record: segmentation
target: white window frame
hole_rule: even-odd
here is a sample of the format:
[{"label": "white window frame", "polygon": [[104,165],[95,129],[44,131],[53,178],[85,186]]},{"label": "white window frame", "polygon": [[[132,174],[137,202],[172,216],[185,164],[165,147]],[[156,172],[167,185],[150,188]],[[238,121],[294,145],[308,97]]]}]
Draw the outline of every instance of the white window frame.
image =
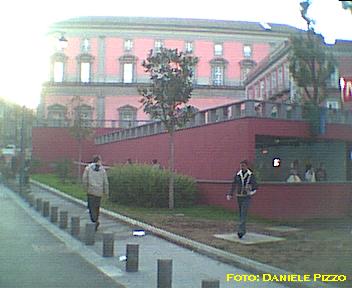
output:
[{"label": "white window frame", "polygon": [[188,53],[193,53],[193,42],[191,41],[186,41],[185,44],[185,52]]},{"label": "white window frame", "polygon": [[134,73],[134,64],[132,63],[126,62],[128,63],[123,63],[123,83],[129,84],[127,83],[133,83],[134,79],[133,75]]},{"label": "white window frame", "polygon": [[285,63],[284,66],[284,85],[288,87],[289,87],[290,83],[290,74],[289,63]]},{"label": "white window frame", "polygon": [[132,51],[133,47],[133,40],[131,39],[125,39],[124,42],[124,51],[128,52]]},{"label": "white window frame", "polygon": [[278,86],[282,86],[283,84],[283,76],[282,72],[283,72],[282,66],[278,67],[278,72],[277,70],[278,75],[277,82],[278,82]]},{"label": "white window frame", "polygon": [[330,83],[331,87],[338,88],[339,86],[339,71],[337,67],[334,67],[334,71],[333,72],[330,76]]},{"label": "white window frame", "polygon": [[155,40],[154,47],[156,52],[160,52],[161,49],[164,45],[162,40],[158,39],[159,40]]},{"label": "white window frame", "polygon": [[135,122],[137,115],[137,109],[128,105],[129,106],[121,107],[118,110],[118,117],[120,122],[119,126],[122,128],[126,128],[135,126]]},{"label": "white window frame", "polygon": [[271,89],[273,90],[277,88],[277,79],[276,70],[275,70],[271,72]]},{"label": "white window frame", "polygon": [[271,88],[271,78],[270,76],[266,76],[265,81],[266,81],[265,84],[265,89],[266,97],[270,96]]},{"label": "white window frame", "polygon": [[259,88],[260,86],[259,94],[261,99],[265,98],[264,97],[265,91],[265,82],[266,81],[262,80],[260,82]]},{"label": "white window frame", "polygon": [[333,100],[330,100],[326,101],[326,107],[329,109],[339,109],[339,105],[338,101]]},{"label": "white window frame", "polygon": [[252,46],[248,44],[244,44],[243,49],[243,54],[244,58],[251,58],[252,56]]},{"label": "white window frame", "polygon": [[53,78],[54,82],[58,83],[63,82],[64,78],[64,62],[60,61],[55,61],[53,65]]},{"label": "white window frame", "polygon": [[224,70],[225,70],[223,65],[214,65],[212,69],[212,84],[216,86],[220,86],[224,85]]},{"label": "white window frame", "polygon": [[82,52],[84,53],[88,53],[90,49],[90,42],[88,38],[84,38],[82,42]]},{"label": "white window frame", "polygon": [[260,93],[259,84],[255,84],[254,89],[254,99],[261,99]]},{"label": "white window frame", "polygon": [[223,54],[223,44],[219,43],[215,43],[217,44],[214,44],[214,56],[222,56]]},{"label": "white window frame", "polygon": [[80,79],[81,83],[89,83],[91,78],[90,76],[91,72],[91,63],[87,62],[81,62],[80,65]]}]

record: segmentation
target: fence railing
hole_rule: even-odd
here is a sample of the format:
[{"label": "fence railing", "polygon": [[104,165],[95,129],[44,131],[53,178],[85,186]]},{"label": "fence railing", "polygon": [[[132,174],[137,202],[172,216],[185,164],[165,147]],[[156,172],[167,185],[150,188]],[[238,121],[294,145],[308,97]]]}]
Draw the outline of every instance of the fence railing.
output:
[{"label": "fence railing", "polygon": [[[302,106],[295,104],[291,104],[271,102],[255,100],[246,100],[244,101],[238,102],[216,107],[209,109],[200,111],[194,114],[190,121],[181,129],[195,127],[247,117],[276,119],[300,121],[304,120],[302,113]],[[112,132],[95,138],[95,144],[104,144],[116,141],[152,135],[165,132],[167,131],[161,121],[156,121],[130,128]],[[324,111],[326,123],[352,124],[352,112],[343,110],[322,108],[320,109]]]}]

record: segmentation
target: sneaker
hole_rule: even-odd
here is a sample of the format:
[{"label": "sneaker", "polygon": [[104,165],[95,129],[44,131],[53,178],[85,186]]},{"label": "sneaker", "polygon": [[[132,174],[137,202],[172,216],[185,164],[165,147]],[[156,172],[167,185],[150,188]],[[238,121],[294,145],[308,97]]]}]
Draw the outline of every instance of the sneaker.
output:
[{"label": "sneaker", "polygon": [[245,235],[242,233],[238,232],[237,234],[239,239],[243,239],[241,238]]}]

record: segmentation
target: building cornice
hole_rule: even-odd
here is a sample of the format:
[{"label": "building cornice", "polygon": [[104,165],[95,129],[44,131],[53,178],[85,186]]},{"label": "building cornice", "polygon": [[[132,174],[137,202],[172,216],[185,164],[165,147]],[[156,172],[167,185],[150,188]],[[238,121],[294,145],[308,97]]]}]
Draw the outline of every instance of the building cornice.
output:
[{"label": "building cornice", "polygon": [[284,37],[302,30],[297,28],[282,24],[270,24],[271,30],[263,28],[259,22],[232,21],[220,20],[189,19],[173,18],[159,18],[137,17],[97,17],[81,17],[70,19],[56,23],[51,26],[51,31],[107,31],[111,30],[116,31],[124,31],[128,30],[131,31],[135,30],[140,31],[164,31],[202,33],[229,34],[261,35],[276,36]]}]

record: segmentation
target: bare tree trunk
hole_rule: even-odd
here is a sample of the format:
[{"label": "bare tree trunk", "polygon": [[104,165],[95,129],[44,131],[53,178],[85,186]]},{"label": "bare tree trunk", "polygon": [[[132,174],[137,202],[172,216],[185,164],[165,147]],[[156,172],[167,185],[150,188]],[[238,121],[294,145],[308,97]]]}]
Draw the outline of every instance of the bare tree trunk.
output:
[{"label": "bare tree trunk", "polygon": [[169,134],[169,168],[171,173],[169,181],[169,209],[174,209],[174,177],[175,179],[174,170],[174,131],[172,130]]}]

